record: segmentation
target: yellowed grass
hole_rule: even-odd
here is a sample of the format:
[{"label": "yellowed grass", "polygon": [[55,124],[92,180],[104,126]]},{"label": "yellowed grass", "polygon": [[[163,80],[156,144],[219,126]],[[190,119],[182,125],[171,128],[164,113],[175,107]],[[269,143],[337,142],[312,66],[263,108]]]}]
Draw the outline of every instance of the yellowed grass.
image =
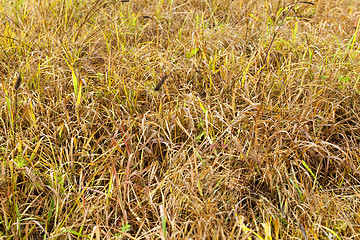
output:
[{"label": "yellowed grass", "polygon": [[[358,239],[360,230],[359,204],[360,168],[360,92],[359,5],[356,1],[318,1],[298,3],[279,0],[256,1],[230,0],[136,0],[124,1],[46,0],[0,2],[0,77],[0,239],[300,239]],[[22,75],[22,83],[17,82],[18,73]]]}]

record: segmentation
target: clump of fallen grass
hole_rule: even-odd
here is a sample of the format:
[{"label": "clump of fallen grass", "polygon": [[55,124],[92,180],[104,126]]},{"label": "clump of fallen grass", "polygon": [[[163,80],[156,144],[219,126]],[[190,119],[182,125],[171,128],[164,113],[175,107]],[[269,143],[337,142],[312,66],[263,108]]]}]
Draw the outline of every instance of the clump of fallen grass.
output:
[{"label": "clump of fallen grass", "polygon": [[[2,80],[0,136],[1,161],[0,176],[0,237],[19,239],[95,238],[100,239],[187,239],[192,238],[231,239],[328,238],[357,239],[359,230],[358,219],[359,146],[360,142],[359,119],[358,42],[351,21],[358,9],[347,0],[336,6],[330,1],[313,4],[299,4],[286,14],[288,7],[285,2],[213,1],[183,1],[83,2],[53,1],[34,2],[26,1],[13,5],[3,4],[1,46],[3,63],[0,69]],[[15,117],[12,112],[10,91],[14,74],[20,64],[26,80],[22,85]],[[12,143],[14,121],[18,122],[16,142],[17,152]],[[272,35],[280,27],[275,39]]]}]

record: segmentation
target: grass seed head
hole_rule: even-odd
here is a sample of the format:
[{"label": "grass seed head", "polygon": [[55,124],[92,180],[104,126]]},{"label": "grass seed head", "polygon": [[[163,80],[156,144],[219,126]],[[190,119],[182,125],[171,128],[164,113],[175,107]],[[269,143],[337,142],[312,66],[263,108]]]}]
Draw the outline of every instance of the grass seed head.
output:
[{"label": "grass seed head", "polygon": [[16,91],[18,90],[21,84],[22,80],[21,73],[18,73],[18,75],[14,88]]},{"label": "grass seed head", "polygon": [[169,76],[165,75],[156,86],[154,90],[156,91],[160,90],[161,86],[163,85],[165,81],[168,77]]}]

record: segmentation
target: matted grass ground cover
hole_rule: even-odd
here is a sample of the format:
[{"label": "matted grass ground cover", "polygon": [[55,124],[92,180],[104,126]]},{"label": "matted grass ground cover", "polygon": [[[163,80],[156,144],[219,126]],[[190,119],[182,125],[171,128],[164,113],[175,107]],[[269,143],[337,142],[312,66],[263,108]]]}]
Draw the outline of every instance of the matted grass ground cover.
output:
[{"label": "matted grass ground cover", "polygon": [[16,0],[0,2],[0,239],[301,239],[358,239],[360,232],[360,65],[359,1],[342,1],[224,0],[140,0],[118,1],[80,0]]}]

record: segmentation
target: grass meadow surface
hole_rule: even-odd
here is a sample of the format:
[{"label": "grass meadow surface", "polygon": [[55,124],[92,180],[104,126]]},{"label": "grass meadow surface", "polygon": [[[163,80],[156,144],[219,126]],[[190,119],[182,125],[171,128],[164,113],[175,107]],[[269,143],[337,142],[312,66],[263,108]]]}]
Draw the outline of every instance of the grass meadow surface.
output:
[{"label": "grass meadow surface", "polygon": [[296,239],[360,239],[360,32],[358,20],[360,5],[356,0],[300,2],[279,0],[143,0],[117,1],[80,0],[0,0],[0,239]]}]

